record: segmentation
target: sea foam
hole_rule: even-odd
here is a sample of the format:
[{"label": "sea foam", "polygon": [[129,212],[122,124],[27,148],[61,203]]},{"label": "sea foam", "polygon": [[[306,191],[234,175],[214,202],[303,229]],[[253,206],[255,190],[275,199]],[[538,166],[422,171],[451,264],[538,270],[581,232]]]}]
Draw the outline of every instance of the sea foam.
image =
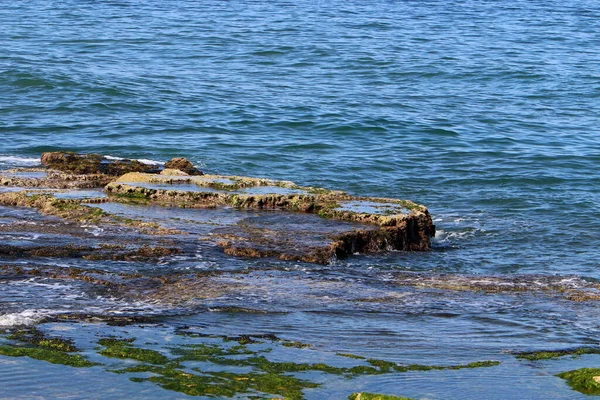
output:
[{"label": "sea foam", "polygon": [[28,309],[20,312],[14,313],[9,313],[0,315],[0,327],[25,326],[35,325],[40,322],[51,313],[47,310],[32,310]]}]

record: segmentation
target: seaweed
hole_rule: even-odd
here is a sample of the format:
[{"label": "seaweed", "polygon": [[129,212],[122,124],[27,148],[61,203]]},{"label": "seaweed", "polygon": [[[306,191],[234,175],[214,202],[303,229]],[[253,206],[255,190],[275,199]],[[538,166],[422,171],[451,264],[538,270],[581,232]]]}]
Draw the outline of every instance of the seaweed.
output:
[{"label": "seaweed", "polygon": [[63,351],[45,348],[35,347],[25,347],[6,345],[0,345],[0,355],[15,357],[27,357],[48,362],[54,364],[64,365],[78,368],[91,367],[99,364],[91,362],[84,357],[78,354],[71,354]]},{"label": "seaweed", "polygon": [[377,394],[362,392],[352,393],[348,398],[350,400],[412,400],[405,397],[401,397],[389,395],[381,394]]},{"label": "seaweed", "polygon": [[134,347],[130,344],[134,341],[131,339],[119,339],[112,337],[99,339],[98,343],[106,348],[98,352],[104,356],[113,358],[130,359],[145,362],[152,364],[165,364],[169,362],[169,358],[154,350]]},{"label": "seaweed", "polygon": [[600,354],[600,348],[594,347],[580,347],[576,348],[555,350],[544,350],[527,352],[515,353],[515,357],[519,359],[524,359],[533,361],[540,360],[545,360],[554,359],[566,356],[571,356],[576,357],[587,354]]},{"label": "seaweed", "polygon": [[48,337],[41,331],[34,327],[29,328],[19,329],[7,336],[7,339],[23,342],[37,347],[65,352],[74,352],[78,351],[72,340],[55,337]]},{"label": "seaweed", "polygon": [[336,353],[337,357],[338,356],[355,359],[364,360],[366,359],[366,357],[358,355],[356,355],[348,353]]},{"label": "seaweed", "polygon": [[583,368],[581,369],[569,371],[557,374],[556,376],[566,380],[568,385],[574,390],[587,395],[600,395],[600,368]]},{"label": "seaweed", "polygon": [[[275,395],[288,399],[303,399],[303,389],[320,387],[320,384],[306,379],[306,373],[318,373],[341,376],[350,379],[360,376],[414,371],[447,370],[486,367],[497,365],[497,361],[483,361],[451,366],[403,365],[381,359],[369,359],[339,352],[338,356],[365,361],[365,365],[357,365],[350,367],[339,367],[323,363],[306,363],[287,361],[273,361],[262,355],[272,350],[264,345],[267,341],[302,351],[308,345],[299,342],[283,340],[272,334],[228,336],[187,332],[182,329],[176,333],[193,338],[221,339],[222,343],[190,343],[167,347],[168,353],[135,346],[135,338],[127,338],[110,336],[99,339],[97,351],[100,356],[137,361],[116,369],[107,369],[108,373],[133,374],[129,379],[136,382],[152,382],[165,389],[194,396],[230,397]],[[0,346],[0,355],[15,356],[25,356],[53,363],[81,367],[98,366],[79,354],[71,354],[64,350],[77,351],[71,341],[66,339],[48,338],[36,328],[14,331],[8,338],[37,347]],[[378,399],[377,395],[356,392],[357,399]],[[223,367],[223,371],[207,370],[199,362]],[[243,368],[242,372],[231,371],[232,367]],[[382,399],[397,399],[394,397],[382,397]]]}]

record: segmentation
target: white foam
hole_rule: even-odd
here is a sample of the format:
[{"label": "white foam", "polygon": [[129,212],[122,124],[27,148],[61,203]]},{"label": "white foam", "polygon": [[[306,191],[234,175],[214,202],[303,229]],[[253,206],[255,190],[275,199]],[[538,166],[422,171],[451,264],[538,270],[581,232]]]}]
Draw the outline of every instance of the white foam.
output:
[{"label": "white foam", "polygon": [[[147,165],[163,165],[166,163],[159,161],[147,159],[133,159]],[[108,155],[104,155],[105,158],[109,160],[123,160],[126,158],[112,156]]]},{"label": "white foam", "polygon": [[12,156],[0,156],[0,163],[5,164],[18,165],[22,166],[23,165],[39,165],[41,161],[40,162],[40,158],[32,158]]},{"label": "white foam", "polygon": [[16,313],[11,313],[0,315],[0,326],[5,327],[20,326],[25,325],[29,326],[38,323],[51,313],[46,310],[26,310]]},{"label": "white foam", "polygon": [[147,159],[137,159],[137,161],[138,161],[145,164],[150,165],[163,165],[166,163],[164,162]]}]

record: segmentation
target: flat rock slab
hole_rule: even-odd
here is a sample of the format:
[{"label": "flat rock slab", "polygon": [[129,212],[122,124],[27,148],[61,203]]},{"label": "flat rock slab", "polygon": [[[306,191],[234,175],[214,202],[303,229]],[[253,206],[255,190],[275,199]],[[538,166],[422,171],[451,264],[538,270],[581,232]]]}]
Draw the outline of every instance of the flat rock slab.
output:
[{"label": "flat rock slab", "polygon": [[[426,207],[408,201],[394,199],[355,197],[340,191],[298,186],[293,182],[234,176],[206,175],[200,176],[130,173],[107,185],[105,191],[113,201],[128,203],[151,203],[169,207],[200,208],[210,214],[210,210],[228,208],[263,211],[260,215],[239,220],[233,225],[225,226],[210,232],[227,254],[251,257],[277,257],[281,259],[326,263],[335,258],[342,258],[355,253],[368,253],[391,250],[423,251],[430,249],[430,239],[436,231]],[[280,211],[276,213],[263,212],[270,210]]]},{"label": "flat rock slab", "polygon": [[[273,257],[286,260],[326,263],[358,253],[371,253],[394,250],[427,251],[435,231],[430,214],[424,206],[405,200],[353,196],[341,191],[299,186],[293,182],[238,176],[204,175],[184,159],[173,159],[168,168],[152,172],[129,172],[117,177],[110,174],[142,166],[130,160],[111,161],[96,155],[81,156],[69,153],[45,153],[41,159],[46,167],[0,171],[0,204],[36,208],[46,215],[53,215],[72,222],[94,224],[100,227],[115,225],[134,228],[146,234],[163,235],[190,233],[199,239],[221,247],[226,254],[247,257]],[[78,249],[66,249],[86,257],[105,256],[94,249]],[[18,255],[31,250],[4,246],[4,253]],[[186,219],[180,219],[178,210],[189,210]],[[151,206],[159,206],[164,212],[157,213]],[[16,188],[27,190],[11,194]],[[105,187],[103,192],[94,188]]]},{"label": "flat rock slab", "polygon": [[0,171],[0,188],[16,187],[21,188],[62,189],[80,189],[101,188],[116,178],[105,174],[78,174],[51,169],[35,168],[22,168],[16,169]]}]

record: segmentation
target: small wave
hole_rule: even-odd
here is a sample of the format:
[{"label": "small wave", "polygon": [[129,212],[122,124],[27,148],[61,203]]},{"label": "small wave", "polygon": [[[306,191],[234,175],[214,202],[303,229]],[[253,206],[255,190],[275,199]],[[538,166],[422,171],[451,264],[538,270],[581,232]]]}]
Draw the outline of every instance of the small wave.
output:
[{"label": "small wave", "polygon": [[47,310],[26,310],[16,313],[11,313],[0,315],[0,327],[27,326],[34,325],[40,322],[49,316],[51,312]]},{"label": "small wave", "polygon": [[13,156],[0,156],[0,164],[7,164],[13,166],[23,166],[40,165],[40,158],[33,158]]},{"label": "small wave", "polygon": [[[147,165],[163,165],[166,163],[164,162],[149,159],[133,159]],[[124,160],[124,158],[120,157],[112,156],[108,155],[104,155],[105,158],[109,160]]]},{"label": "small wave", "polygon": [[518,275],[508,277],[495,275],[466,275],[444,274],[418,274],[407,272],[400,272],[395,275],[396,283],[402,286],[411,286],[463,291],[467,290],[495,292],[542,291],[554,291],[563,293],[576,290],[587,290],[584,294],[597,296],[599,288],[597,284],[575,276]]},{"label": "small wave", "polygon": [[454,231],[448,232],[442,229],[437,229],[434,237],[434,241],[441,243],[466,239],[474,236],[479,233],[485,233],[485,230],[481,229],[472,229],[460,231]]}]

